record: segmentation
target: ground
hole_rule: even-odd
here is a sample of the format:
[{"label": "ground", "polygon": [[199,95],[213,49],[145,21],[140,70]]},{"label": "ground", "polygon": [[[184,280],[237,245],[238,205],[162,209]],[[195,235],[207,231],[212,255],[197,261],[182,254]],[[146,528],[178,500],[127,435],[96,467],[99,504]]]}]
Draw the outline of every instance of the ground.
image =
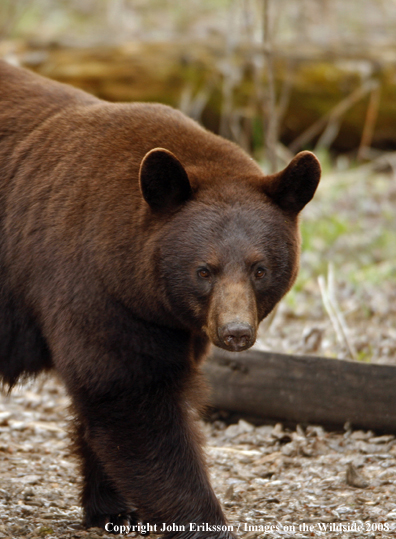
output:
[{"label": "ground", "polygon": [[[201,423],[207,439],[207,456],[214,487],[225,508],[229,521],[241,537],[252,539],[264,537],[277,538],[309,538],[314,537],[358,539],[362,537],[391,538],[396,534],[396,441],[393,435],[376,436],[373,432],[353,431],[327,432],[320,426],[298,427],[294,430],[288,430],[279,425],[254,426],[243,420],[235,424],[224,421],[226,414],[216,413],[211,422]],[[60,383],[54,377],[46,377],[17,388],[10,396],[2,395],[0,402],[0,449],[1,471],[0,498],[0,538],[81,538],[94,539],[108,535],[97,529],[85,530],[81,525],[82,514],[78,502],[79,473],[69,450],[69,440],[67,430],[69,401]],[[340,524],[363,527],[364,532],[338,531]],[[274,526],[266,534],[259,526]]]}]

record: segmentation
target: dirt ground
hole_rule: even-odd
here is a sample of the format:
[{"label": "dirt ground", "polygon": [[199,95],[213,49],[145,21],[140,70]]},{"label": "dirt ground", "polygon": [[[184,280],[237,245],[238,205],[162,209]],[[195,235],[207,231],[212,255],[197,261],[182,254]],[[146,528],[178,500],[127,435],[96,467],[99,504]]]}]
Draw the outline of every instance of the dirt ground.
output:
[{"label": "dirt ground", "polygon": [[[214,421],[201,424],[207,439],[208,461],[214,487],[225,508],[230,523],[238,536],[251,539],[264,537],[281,538],[390,538],[396,536],[396,441],[393,435],[376,436],[373,432],[349,431],[330,433],[318,425],[289,431],[278,425],[254,426],[243,420],[228,426],[222,419],[223,415],[218,413]],[[98,529],[85,530],[81,525],[82,513],[78,503],[79,476],[68,448],[68,399],[58,381],[50,376],[18,388],[9,396],[0,396],[0,449],[1,471],[0,496],[0,538],[84,538],[91,539],[109,536]]]}]

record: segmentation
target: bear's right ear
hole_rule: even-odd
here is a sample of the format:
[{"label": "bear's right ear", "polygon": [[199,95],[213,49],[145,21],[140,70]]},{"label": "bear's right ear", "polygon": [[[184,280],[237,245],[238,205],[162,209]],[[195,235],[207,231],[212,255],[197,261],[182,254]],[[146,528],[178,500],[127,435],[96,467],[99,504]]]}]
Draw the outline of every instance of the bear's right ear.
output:
[{"label": "bear's right ear", "polygon": [[186,172],[183,166],[177,158],[168,150],[161,148],[154,148],[145,155],[140,165],[139,178],[140,186],[142,194],[145,200],[154,211],[167,211],[176,209],[183,203],[191,197],[192,193],[191,186]]}]

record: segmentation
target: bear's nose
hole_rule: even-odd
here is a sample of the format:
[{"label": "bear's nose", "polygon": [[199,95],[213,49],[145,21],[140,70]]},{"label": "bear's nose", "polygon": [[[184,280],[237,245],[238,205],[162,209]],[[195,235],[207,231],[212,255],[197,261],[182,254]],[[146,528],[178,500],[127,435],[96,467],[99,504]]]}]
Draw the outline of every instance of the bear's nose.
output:
[{"label": "bear's nose", "polygon": [[232,322],[222,326],[219,330],[219,335],[220,339],[224,344],[226,349],[234,351],[240,351],[244,350],[248,348],[253,344],[254,339],[254,335],[253,328],[249,324],[237,322]]}]

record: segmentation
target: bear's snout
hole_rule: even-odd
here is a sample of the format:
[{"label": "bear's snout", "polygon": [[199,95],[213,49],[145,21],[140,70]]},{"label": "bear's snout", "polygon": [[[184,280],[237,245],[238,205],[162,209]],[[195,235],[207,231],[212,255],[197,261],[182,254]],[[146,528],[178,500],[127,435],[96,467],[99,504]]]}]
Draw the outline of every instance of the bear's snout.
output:
[{"label": "bear's snout", "polygon": [[238,352],[248,349],[255,343],[258,321],[256,299],[252,286],[248,279],[241,277],[233,281],[232,277],[225,275],[222,279],[217,282],[213,290],[208,314],[207,323],[204,328],[211,341],[214,345],[229,351]]},{"label": "bear's snout", "polygon": [[253,345],[255,338],[254,331],[250,324],[237,322],[231,322],[219,328],[218,333],[220,341],[223,347],[229,350],[236,351],[241,351],[246,349]]}]

